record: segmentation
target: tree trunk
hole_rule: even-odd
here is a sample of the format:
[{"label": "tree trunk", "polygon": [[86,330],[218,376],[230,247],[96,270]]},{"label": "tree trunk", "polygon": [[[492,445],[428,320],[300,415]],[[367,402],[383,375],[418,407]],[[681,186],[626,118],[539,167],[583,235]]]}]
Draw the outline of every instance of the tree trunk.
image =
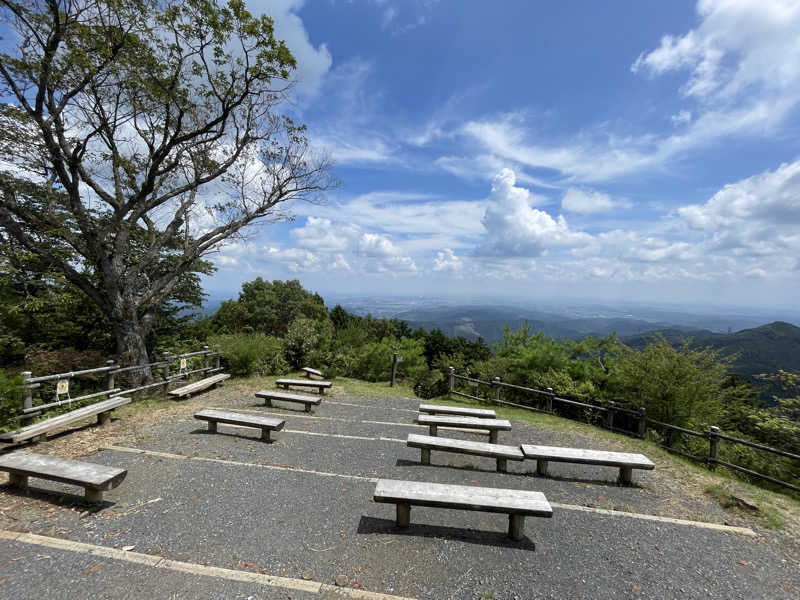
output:
[{"label": "tree trunk", "polygon": [[[120,361],[123,366],[144,365],[149,364],[149,358],[145,340],[148,333],[147,321],[139,318],[136,309],[128,309],[119,312],[115,311],[114,320],[117,351],[120,356]],[[133,371],[128,374],[130,382],[134,387],[150,382],[153,378],[150,368],[139,371]]]}]

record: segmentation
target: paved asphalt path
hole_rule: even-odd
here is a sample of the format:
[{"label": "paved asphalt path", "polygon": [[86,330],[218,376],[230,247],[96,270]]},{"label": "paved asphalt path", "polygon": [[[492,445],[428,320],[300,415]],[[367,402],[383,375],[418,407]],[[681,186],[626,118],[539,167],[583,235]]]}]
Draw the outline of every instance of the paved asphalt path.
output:
[{"label": "paved asphalt path", "polygon": [[[492,459],[433,452],[433,466],[419,465],[419,452],[397,441],[425,429],[413,427],[413,399],[375,400],[337,396],[323,403],[312,415],[287,408],[265,408],[253,398],[207,402],[212,406],[286,415],[286,430],[274,434],[274,443],[260,442],[257,430],[220,426],[220,434],[207,434],[205,424],[189,417],[152,427],[124,449],[102,451],[88,460],[129,469],[128,477],[120,487],[107,493],[104,506],[84,512],[61,510],[25,526],[33,533],[194,564],[332,584],[337,575],[346,575],[348,588],[418,598],[477,598],[512,599],[565,598],[664,598],[775,599],[800,597],[800,566],[774,545],[757,538],[691,526],[556,508],[552,519],[526,518],[526,538],[518,544],[506,539],[506,515],[412,507],[410,528],[400,531],[394,528],[394,506],[371,502],[376,477],[543,491],[552,503],[601,506],[647,513],[657,492],[647,488],[647,472],[634,476],[640,485],[624,489],[613,484],[617,470],[551,463],[552,478],[534,477],[535,462],[509,463],[510,474],[495,473]],[[0,598],[313,598],[340,597],[332,587],[313,593],[178,571],[0,538]],[[567,444],[568,436],[514,422],[514,431],[501,433],[501,443]],[[76,489],[34,479],[32,494],[48,497]],[[440,435],[480,439],[476,434],[440,431]]]}]

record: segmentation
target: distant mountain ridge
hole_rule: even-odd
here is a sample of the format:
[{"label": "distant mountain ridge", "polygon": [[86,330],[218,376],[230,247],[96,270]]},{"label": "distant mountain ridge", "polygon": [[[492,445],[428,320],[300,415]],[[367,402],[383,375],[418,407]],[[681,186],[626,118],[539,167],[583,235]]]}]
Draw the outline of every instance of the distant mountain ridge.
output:
[{"label": "distant mountain ridge", "polygon": [[786,322],[777,321],[768,324],[727,334],[715,333],[705,330],[697,330],[689,332],[670,328],[648,332],[640,335],[623,337],[622,341],[633,348],[640,349],[644,347],[659,335],[675,346],[681,344],[690,337],[692,346],[697,348],[710,347],[729,355],[739,354],[733,364],[734,372],[749,378],[762,373],[774,373],[779,370],[800,371],[800,328]]}]

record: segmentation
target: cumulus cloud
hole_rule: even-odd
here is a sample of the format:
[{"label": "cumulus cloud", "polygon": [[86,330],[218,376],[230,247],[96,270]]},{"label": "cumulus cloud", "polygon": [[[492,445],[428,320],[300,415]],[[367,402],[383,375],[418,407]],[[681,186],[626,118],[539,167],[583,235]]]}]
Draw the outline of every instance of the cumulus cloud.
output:
[{"label": "cumulus cloud", "polygon": [[434,264],[433,268],[434,272],[453,273],[453,274],[460,273],[463,268],[463,262],[461,258],[455,255],[454,250],[446,248],[438,252],[434,260]]},{"label": "cumulus cloud", "polygon": [[546,212],[532,207],[532,204],[542,203],[543,199],[536,197],[526,189],[517,186],[514,172],[509,169],[503,169],[494,179],[486,210],[482,222],[486,232],[484,242],[475,251],[478,256],[511,257],[539,257],[550,247],[584,243],[592,237],[587,234],[570,230],[564,217],[560,215],[555,219]]},{"label": "cumulus cloud", "polygon": [[577,188],[569,188],[564,194],[561,201],[562,209],[568,212],[583,214],[588,214],[604,212],[609,212],[615,208],[615,204],[609,195],[599,192],[587,189]]},{"label": "cumulus cloud", "polygon": [[679,208],[678,215],[690,228],[705,234],[707,247],[712,251],[742,256],[774,257],[780,259],[787,255],[800,253],[800,235],[798,228],[800,224],[800,160],[783,164],[773,171],[768,171],[725,186],[711,197],[706,203],[689,205]]},{"label": "cumulus cloud", "polygon": [[322,252],[339,253],[345,251],[350,245],[350,241],[357,233],[354,228],[340,225],[335,225],[328,219],[310,216],[307,220],[305,225],[292,230],[291,235],[298,247]]}]

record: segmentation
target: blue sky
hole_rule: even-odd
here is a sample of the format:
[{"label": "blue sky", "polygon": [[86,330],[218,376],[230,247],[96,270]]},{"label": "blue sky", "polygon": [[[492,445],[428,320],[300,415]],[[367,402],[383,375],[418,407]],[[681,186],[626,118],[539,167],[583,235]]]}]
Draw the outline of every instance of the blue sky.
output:
[{"label": "blue sky", "polygon": [[496,295],[537,298],[570,297],[794,307],[800,286],[800,2],[793,0],[728,1],[530,2],[341,1],[247,1],[250,12],[270,14],[299,64],[292,114],[307,124],[314,147],[331,155],[341,187],[328,193],[325,205],[294,204],[294,222],[261,226],[244,242],[231,243],[212,257],[220,270],[204,284],[213,295],[236,295],[240,283],[260,276],[271,279],[298,278],[308,288],[322,292]]}]

